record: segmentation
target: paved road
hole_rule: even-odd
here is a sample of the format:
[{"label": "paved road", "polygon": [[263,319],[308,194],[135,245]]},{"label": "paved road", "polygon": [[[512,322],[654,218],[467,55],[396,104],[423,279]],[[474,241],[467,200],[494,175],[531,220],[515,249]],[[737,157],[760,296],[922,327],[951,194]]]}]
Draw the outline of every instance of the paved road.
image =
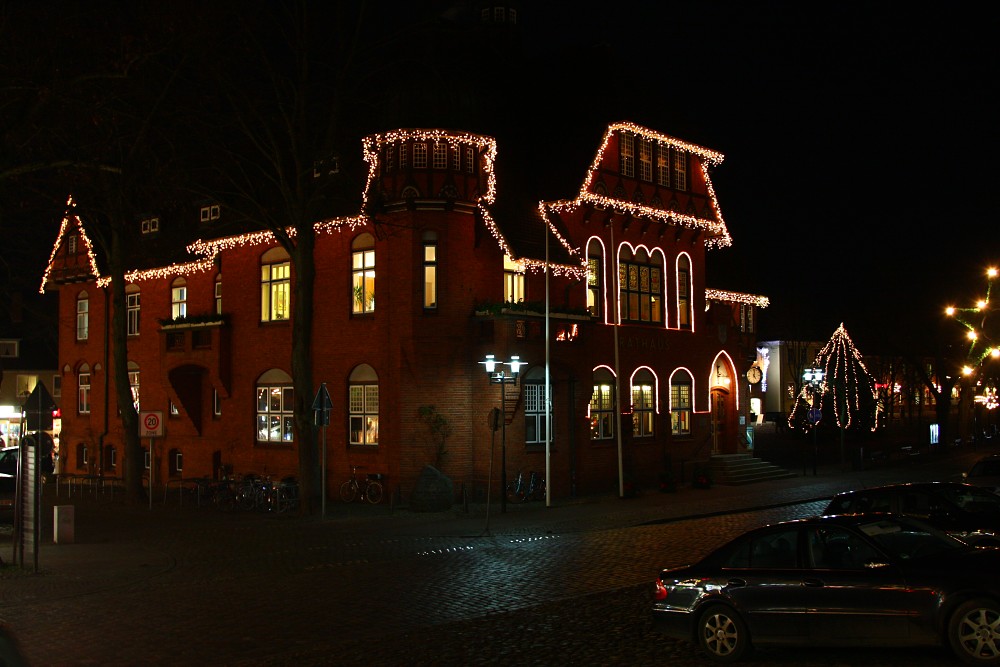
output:
[{"label": "paved road", "polygon": [[[535,665],[590,664],[707,664],[693,646],[653,635],[648,619],[651,582],[661,567],[687,562],[753,525],[817,513],[823,498],[840,489],[896,479],[941,476],[943,461],[925,467],[855,473],[824,471],[819,477],[647,497],[635,502],[615,499],[550,508],[519,507],[494,518],[487,533],[483,516],[458,512],[431,516],[389,514],[382,508],[337,506],[329,521],[248,514],[229,514],[188,507],[129,508],[102,500],[45,496],[48,505],[72,502],[77,510],[77,544],[43,545],[38,574],[5,569],[0,584],[0,617],[10,625],[33,665],[291,665],[485,665],[515,662]],[[930,665],[948,657],[943,651],[825,652],[763,650],[757,664],[869,664]]]}]

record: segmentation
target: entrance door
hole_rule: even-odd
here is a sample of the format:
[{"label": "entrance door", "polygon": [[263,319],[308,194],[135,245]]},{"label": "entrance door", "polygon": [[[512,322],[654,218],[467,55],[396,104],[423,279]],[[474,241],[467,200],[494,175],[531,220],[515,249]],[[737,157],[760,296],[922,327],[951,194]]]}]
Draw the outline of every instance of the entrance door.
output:
[{"label": "entrance door", "polygon": [[713,436],[712,447],[712,453],[716,454],[720,453],[720,447],[728,442],[727,425],[727,409],[726,405],[729,395],[724,389],[713,389],[711,393],[712,405],[712,432]]}]

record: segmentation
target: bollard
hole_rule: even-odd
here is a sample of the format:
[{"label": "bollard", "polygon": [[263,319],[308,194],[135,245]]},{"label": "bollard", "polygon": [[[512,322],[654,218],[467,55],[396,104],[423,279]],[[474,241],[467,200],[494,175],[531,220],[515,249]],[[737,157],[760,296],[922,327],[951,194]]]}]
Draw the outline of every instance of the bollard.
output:
[{"label": "bollard", "polygon": [[53,538],[54,543],[62,543],[69,544],[74,542],[74,514],[75,506],[71,505],[54,505]]}]

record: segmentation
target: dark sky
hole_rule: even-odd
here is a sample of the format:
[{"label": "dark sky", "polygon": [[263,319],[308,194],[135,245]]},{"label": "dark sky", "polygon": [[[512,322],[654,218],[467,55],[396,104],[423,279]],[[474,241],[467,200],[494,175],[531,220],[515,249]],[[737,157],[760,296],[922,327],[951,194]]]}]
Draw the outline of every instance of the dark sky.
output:
[{"label": "dark sky", "polygon": [[[727,159],[713,171],[713,182],[734,243],[731,248],[709,252],[708,286],[767,295],[773,304],[763,313],[763,332],[778,337],[829,337],[842,321],[858,345],[883,346],[889,329],[909,335],[935,327],[944,304],[965,299],[985,288],[984,267],[1000,260],[996,207],[998,133],[996,127],[997,51],[993,21],[981,5],[872,2],[625,2],[599,3],[603,11],[583,12],[580,5],[540,3],[541,37],[598,44],[620,60],[605,68],[582,62],[571,85],[590,89],[586,112],[610,121],[628,119],[724,153]],[[525,22],[532,20],[532,2],[522,13]]]}]

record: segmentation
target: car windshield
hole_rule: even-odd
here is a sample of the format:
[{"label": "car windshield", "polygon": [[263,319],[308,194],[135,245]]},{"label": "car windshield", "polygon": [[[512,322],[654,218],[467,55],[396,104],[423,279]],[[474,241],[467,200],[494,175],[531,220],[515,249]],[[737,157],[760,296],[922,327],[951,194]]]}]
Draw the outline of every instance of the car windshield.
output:
[{"label": "car windshield", "polygon": [[948,551],[967,548],[964,543],[951,537],[946,534],[918,521],[902,521],[887,518],[861,524],[857,527],[888,554],[898,559],[905,560],[938,554]]},{"label": "car windshield", "polygon": [[969,486],[941,487],[941,495],[951,502],[966,511],[979,514],[1000,514],[1000,496],[980,488]]},{"label": "car windshield", "polygon": [[1000,476],[1000,460],[989,459],[977,462],[970,471],[968,477],[985,477]]}]

